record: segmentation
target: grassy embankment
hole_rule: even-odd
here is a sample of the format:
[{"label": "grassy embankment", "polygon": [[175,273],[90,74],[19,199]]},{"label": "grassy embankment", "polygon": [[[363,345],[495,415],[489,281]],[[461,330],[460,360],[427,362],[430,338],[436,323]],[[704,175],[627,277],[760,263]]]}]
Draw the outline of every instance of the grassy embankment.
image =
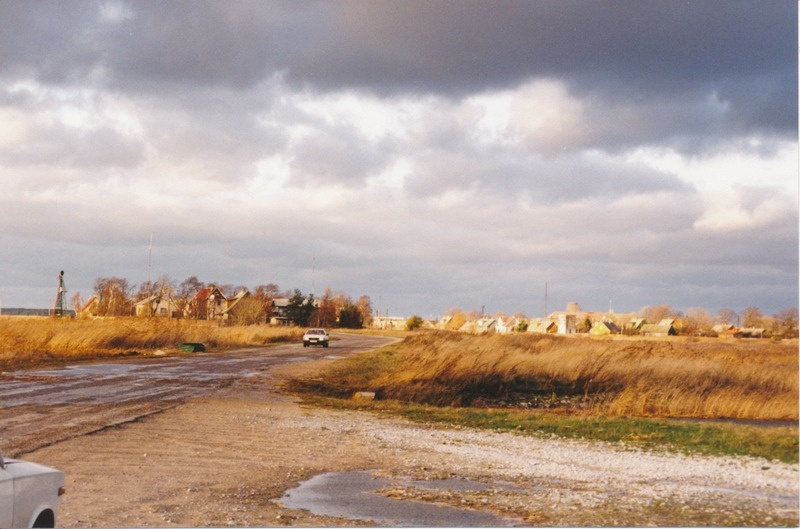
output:
[{"label": "grassy embankment", "polygon": [[130,318],[91,320],[56,319],[40,317],[0,317],[0,372],[38,365],[54,364],[73,361],[136,355],[149,355],[158,351],[175,352],[179,343],[190,342],[204,343],[207,348],[227,348],[239,346],[260,345],[276,342],[299,340],[303,331],[297,328],[275,327],[264,325],[223,327],[215,323],[189,320],[178,320]]},{"label": "grassy embankment", "polygon": [[[329,405],[366,408],[405,416],[415,420],[480,427],[531,434],[602,440],[649,448],[656,447],[698,453],[746,455],[798,462],[798,351],[796,342],[665,339],[619,339],[615,340],[526,335],[496,336],[472,336],[458,333],[426,332],[384,349],[339,361],[315,378],[292,380],[289,388]],[[706,421],[698,422],[691,419],[735,419],[741,421],[795,421],[794,425],[767,427]],[[349,399],[357,391],[375,391],[377,401],[355,403]]]}]

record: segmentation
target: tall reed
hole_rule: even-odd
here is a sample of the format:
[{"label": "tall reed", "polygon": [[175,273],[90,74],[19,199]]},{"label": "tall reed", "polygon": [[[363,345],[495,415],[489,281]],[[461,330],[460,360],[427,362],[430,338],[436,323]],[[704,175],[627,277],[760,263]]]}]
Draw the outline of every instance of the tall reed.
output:
[{"label": "tall reed", "polygon": [[56,319],[40,317],[0,317],[0,371],[43,363],[134,354],[147,354],[159,349],[174,349],[182,342],[202,342],[208,347],[226,347],[260,345],[277,341],[298,340],[303,332],[297,328],[277,327],[263,325],[241,326],[221,326],[214,322],[152,318],[123,318],[88,320]]},{"label": "tall reed", "polygon": [[583,407],[590,406],[592,413],[644,416],[798,420],[798,357],[796,344],[775,343],[765,340],[742,341],[661,339],[600,340],[541,335],[479,336],[445,332],[427,332],[408,338],[391,353],[393,360],[377,371],[359,377],[351,373],[347,375],[352,390],[373,390],[381,397],[428,404],[465,406],[502,400],[513,402],[580,399]]}]

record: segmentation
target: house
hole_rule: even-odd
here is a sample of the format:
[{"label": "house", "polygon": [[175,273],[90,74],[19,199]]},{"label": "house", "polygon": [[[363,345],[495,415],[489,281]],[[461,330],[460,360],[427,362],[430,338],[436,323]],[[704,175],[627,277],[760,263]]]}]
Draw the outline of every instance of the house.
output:
[{"label": "house", "polygon": [[497,319],[495,326],[496,332],[503,334],[508,334],[515,331],[520,321],[516,318],[511,318],[507,317],[505,318],[501,317]]},{"label": "house", "polygon": [[288,319],[286,316],[286,309],[289,304],[289,298],[276,298],[271,301],[271,306],[266,317],[271,325],[289,325]]},{"label": "house", "polygon": [[558,334],[573,334],[577,333],[577,315],[568,313],[559,313],[557,317],[557,326]]},{"label": "house", "polygon": [[[740,329],[733,325],[726,323],[721,324],[717,324],[712,327],[713,333],[717,335],[718,338],[728,339],[729,338],[740,338],[744,337],[744,329]],[[757,336],[762,337],[764,331],[762,328],[761,331]]]},{"label": "house", "polygon": [[153,295],[141,300],[134,305],[135,309],[135,315],[138,317],[165,317],[176,318],[180,317],[180,311],[176,303],[173,299],[159,295]]},{"label": "house", "polygon": [[749,328],[740,328],[741,337],[746,338],[763,338],[766,331],[766,329],[762,327],[753,327]]},{"label": "house", "polygon": [[77,316],[80,318],[93,318],[98,316],[99,312],[99,298],[96,294],[91,296],[87,302],[81,307],[79,312]]},{"label": "house", "polygon": [[668,322],[675,320],[663,320],[658,324],[645,324],[641,326],[641,336],[647,336],[658,337],[673,336],[677,335],[677,332],[672,324],[664,324],[665,321]]},{"label": "house", "polygon": [[495,330],[497,324],[497,320],[493,318],[480,318],[476,323],[475,333],[481,334],[491,332]]},{"label": "house", "polygon": [[460,332],[467,332],[479,334],[494,332],[497,320],[490,318],[481,318],[476,321],[469,321],[463,324],[459,329]]},{"label": "house", "polygon": [[378,316],[373,318],[372,323],[372,328],[385,329],[399,329],[404,330],[406,327],[406,323],[407,319],[402,317]]},{"label": "house", "polygon": [[558,332],[558,327],[557,323],[551,320],[547,319],[530,319],[528,325],[527,332],[547,334],[554,334]]},{"label": "house", "polygon": [[629,322],[629,328],[632,333],[637,334],[641,332],[642,326],[648,322],[645,318],[632,318]]},{"label": "house", "polygon": [[610,321],[602,321],[594,324],[589,333],[594,336],[598,336],[614,334],[620,334],[620,330],[618,326],[614,323]]},{"label": "house", "polygon": [[212,284],[198,291],[192,299],[190,299],[184,312],[186,317],[201,320],[209,320],[222,318],[227,305],[227,300],[225,296],[219,288]]},{"label": "house", "polygon": [[263,322],[264,316],[264,308],[261,302],[251,294],[248,290],[243,289],[232,297],[226,300],[226,307],[223,312],[222,319],[233,323],[248,324]]}]

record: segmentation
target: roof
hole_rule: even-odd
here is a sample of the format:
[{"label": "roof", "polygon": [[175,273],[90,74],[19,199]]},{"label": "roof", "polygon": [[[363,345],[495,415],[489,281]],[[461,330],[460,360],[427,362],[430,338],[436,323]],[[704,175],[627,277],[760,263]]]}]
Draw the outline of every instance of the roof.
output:
[{"label": "roof", "polygon": [[198,291],[192,299],[195,300],[200,301],[208,299],[213,295],[218,298],[225,300],[226,298],[220,289],[214,285],[210,285],[205,288]]},{"label": "roof", "polygon": [[675,331],[672,325],[650,324],[646,324],[641,327],[642,334],[674,334]]},{"label": "roof", "polygon": [[592,328],[590,332],[593,334],[598,334],[611,333],[616,334],[620,333],[620,329],[618,328],[616,324],[610,321],[602,321],[596,323]]}]

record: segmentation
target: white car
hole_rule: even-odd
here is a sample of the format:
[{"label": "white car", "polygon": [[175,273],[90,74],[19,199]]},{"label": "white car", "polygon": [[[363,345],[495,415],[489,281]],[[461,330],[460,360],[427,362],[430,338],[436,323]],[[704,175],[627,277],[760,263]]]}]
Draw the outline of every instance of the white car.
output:
[{"label": "white car", "polygon": [[304,347],[308,347],[311,345],[321,345],[326,348],[329,346],[329,336],[328,332],[324,329],[318,328],[313,328],[306,331],[303,337],[303,343]]},{"label": "white car", "polygon": [[14,459],[4,459],[0,452],[0,528],[35,528],[54,527],[60,503],[60,497],[65,493],[65,475],[58,470],[30,462]]}]

